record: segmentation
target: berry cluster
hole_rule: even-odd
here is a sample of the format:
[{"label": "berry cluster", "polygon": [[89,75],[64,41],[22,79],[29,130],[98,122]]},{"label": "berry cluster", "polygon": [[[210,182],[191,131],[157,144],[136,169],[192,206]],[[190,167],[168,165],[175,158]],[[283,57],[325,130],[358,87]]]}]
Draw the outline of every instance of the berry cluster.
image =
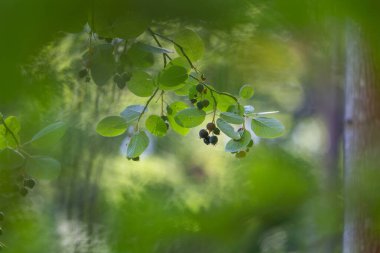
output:
[{"label": "berry cluster", "polygon": [[[207,130],[205,129],[201,129],[199,133],[200,139],[201,137],[206,145],[213,144],[211,145],[216,145],[218,141],[218,137],[215,135],[219,135],[220,133],[220,131],[213,122],[211,122],[206,125]],[[210,135],[211,134],[213,135]]]},{"label": "berry cluster", "polygon": [[[191,99],[190,100],[192,104],[196,104],[197,108],[200,110],[204,109],[202,108],[207,108],[210,104],[209,100],[207,99],[203,99],[199,101],[198,100],[196,94],[195,97]],[[207,89],[203,84],[199,83],[196,87],[197,92],[201,94],[205,94],[207,93]]]},{"label": "berry cluster", "polygon": [[85,68],[81,70],[78,73],[78,77],[81,79],[85,79],[86,82],[90,82],[91,80],[91,78],[89,72],[87,68]]},{"label": "berry cluster", "polygon": [[22,196],[26,196],[28,194],[29,190],[33,189],[36,184],[36,181],[32,178],[26,178],[22,175],[21,174],[18,178],[18,180],[20,183],[18,186],[19,192],[21,195]]},{"label": "berry cluster", "polygon": [[126,85],[126,81],[127,83],[131,78],[132,77],[131,73],[123,72],[125,73],[116,73],[113,78],[114,83],[115,82],[119,89],[123,89]]}]

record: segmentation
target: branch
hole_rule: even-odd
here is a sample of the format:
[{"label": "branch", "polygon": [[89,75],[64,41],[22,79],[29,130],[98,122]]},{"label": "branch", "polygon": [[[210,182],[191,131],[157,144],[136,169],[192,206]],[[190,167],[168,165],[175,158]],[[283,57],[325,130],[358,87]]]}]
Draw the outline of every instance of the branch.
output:
[{"label": "branch", "polygon": [[153,94],[151,96],[147,101],[141,114],[139,115],[136,126],[136,127],[138,131],[138,126],[140,121],[148,106],[151,101],[157,93],[159,91],[159,87],[157,87]]}]

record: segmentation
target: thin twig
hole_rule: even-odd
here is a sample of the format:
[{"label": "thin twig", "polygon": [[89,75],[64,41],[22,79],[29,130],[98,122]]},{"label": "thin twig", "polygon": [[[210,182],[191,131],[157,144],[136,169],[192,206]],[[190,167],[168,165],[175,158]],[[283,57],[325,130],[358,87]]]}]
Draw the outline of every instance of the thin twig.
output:
[{"label": "thin twig", "polygon": [[159,87],[157,87],[153,94],[151,96],[147,101],[144,107],[142,112],[139,116],[137,122],[136,127],[137,131],[139,127],[138,126],[140,121],[148,106],[151,101],[157,93],[159,91]]}]

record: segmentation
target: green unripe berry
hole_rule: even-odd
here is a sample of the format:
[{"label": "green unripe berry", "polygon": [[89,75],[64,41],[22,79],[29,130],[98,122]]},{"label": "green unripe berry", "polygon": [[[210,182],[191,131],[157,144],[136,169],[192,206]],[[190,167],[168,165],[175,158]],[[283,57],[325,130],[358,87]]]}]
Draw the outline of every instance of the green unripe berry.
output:
[{"label": "green unripe berry", "polygon": [[208,123],[206,127],[209,131],[213,131],[216,127],[217,126],[213,123],[212,122]]},{"label": "green unripe berry", "polygon": [[196,86],[196,90],[200,93],[204,90],[204,85],[200,83]]},{"label": "green unripe berry", "polygon": [[168,105],[166,108],[167,113],[170,115],[173,113],[173,109]]},{"label": "green unripe berry", "polygon": [[211,136],[209,139],[209,140],[212,145],[216,145],[218,141],[218,137],[216,136]]},{"label": "green unripe berry", "polygon": [[202,102],[204,107],[208,107],[210,103],[209,100],[205,99],[206,100],[202,100],[204,101]]},{"label": "green unripe berry", "polygon": [[207,138],[209,135],[208,131],[205,129],[201,129],[199,133],[199,137],[202,138]]},{"label": "green unripe berry", "polygon": [[138,157],[136,157],[131,159],[134,161],[139,161],[141,159]]},{"label": "green unripe berry", "polygon": [[249,145],[248,143],[247,147],[252,147],[254,143],[253,144],[253,140],[250,140]]}]

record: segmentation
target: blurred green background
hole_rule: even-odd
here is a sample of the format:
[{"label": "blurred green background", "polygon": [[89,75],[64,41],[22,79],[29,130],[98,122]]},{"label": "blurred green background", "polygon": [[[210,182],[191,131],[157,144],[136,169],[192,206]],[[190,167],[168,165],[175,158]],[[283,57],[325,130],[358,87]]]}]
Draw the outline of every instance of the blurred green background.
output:
[{"label": "blurred green background", "polygon": [[[59,119],[69,124],[68,132],[55,147],[39,151],[60,160],[63,165],[60,177],[52,182],[39,181],[35,189],[26,198],[2,196],[0,206],[5,213],[0,241],[5,244],[7,252],[128,252],[132,253],[169,252],[227,253],[232,252],[282,253],[289,252],[341,252],[343,216],[341,144],[343,104],[343,77],[344,27],[348,21],[357,23],[368,35],[369,45],[376,51],[380,34],[378,30],[380,2],[367,0],[331,1],[291,0],[287,1],[197,0],[190,1],[116,0],[107,1],[77,0],[56,1],[46,0],[1,0],[0,5],[0,110],[5,116],[16,115],[22,124],[21,139],[27,140],[39,129]],[[88,31],[94,12],[96,16],[113,20],[133,16],[132,29],[141,26],[149,26],[169,36],[180,28],[189,27],[198,32],[205,44],[205,56],[197,64],[216,88],[236,94],[243,83],[254,85],[255,95],[250,101],[258,111],[280,110],[276,117],[286,125],[286,135],[276,140],[258,139],[246,159],[237,159],[223,151],[224,138],[215,148],[206,147],[199,141],[196,127],[185,138],[171,131],[166,138],[153,138],[147,154],[137,163],[126,159],[121,153],[125,143],[124,137],[109,139],[96,135],[95,125],[104,116],[120,112],[128,105],[146,101],[125,90],[119,90],[112,84],[100,87],[76,77],[82,65],[82,56],[88,46]]]}]

